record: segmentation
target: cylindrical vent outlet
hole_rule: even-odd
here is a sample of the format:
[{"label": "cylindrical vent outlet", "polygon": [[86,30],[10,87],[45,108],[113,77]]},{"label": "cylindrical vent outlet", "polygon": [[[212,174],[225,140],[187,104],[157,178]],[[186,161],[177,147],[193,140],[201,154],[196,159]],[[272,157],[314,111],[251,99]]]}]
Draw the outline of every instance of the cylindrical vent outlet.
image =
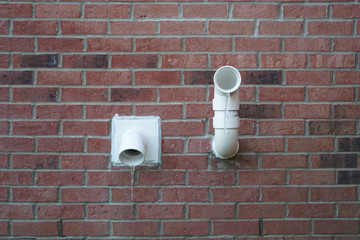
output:
[{"label": "cylindrical vent outlet", "polygon": [[119,160],[126,165],[129,166],[133,167],[139,165],[144,162],[145,149],[145,145],[144,140],[140,133],[135,130],[131,129],[124,133],[121,139],[120,152],[119,156]]},{"label": "cylindrical vent outlet", "polygon": [[220,91],[224,93],[230,93],[236,91],[239,87],[241,83],[241,76],[238,70],[235,68],[231,66],[223,66],[216,71],[214,77],[214,84],[216,88]]}]

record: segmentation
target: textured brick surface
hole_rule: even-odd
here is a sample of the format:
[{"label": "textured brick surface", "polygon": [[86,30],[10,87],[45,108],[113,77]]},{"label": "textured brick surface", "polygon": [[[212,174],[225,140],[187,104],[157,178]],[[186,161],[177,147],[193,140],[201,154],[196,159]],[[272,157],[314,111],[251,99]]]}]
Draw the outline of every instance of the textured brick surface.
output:
[{"label": "textured brick surface", "polygon": [[[235,0],[229,1],[201,0],[126,0],[78,0],[40,1],[16,0],[0,2],[0,239],[57,240],[61,239],[126,240],[348,240],[359,239],[360,129],[360,1],[288,0]],[[161,165],[152,167],[118,167],[111,164],[111,119],[116,113],[122,116],[159,116],[161,120]],[[238,69],[242,78],[239,94],[238,154],[229,160],[218,159],[212,151],[212,141],[214,133],[212,101],[215,91],[213,81],[215,70],[224,65],[231,65]]]}]

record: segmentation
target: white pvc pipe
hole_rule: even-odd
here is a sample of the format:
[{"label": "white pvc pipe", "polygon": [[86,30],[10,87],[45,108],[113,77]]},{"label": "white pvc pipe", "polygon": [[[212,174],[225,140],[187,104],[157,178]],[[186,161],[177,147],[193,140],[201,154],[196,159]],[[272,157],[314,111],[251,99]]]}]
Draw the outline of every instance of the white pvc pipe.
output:
[{"label": "white pvc pipe", "polygon": [[216,157],[224,159],[228,159],[234,157],[237,153],[239,148],[238,139],[238,130],[240,122],[239,120],[238,113],[239,108],[238,89],[241,83],[241,76],[238,70],[231,66],[223,66],[216,71],[214,77],[214,83],[215,87],[213,103],[214,116],[213,121],[213,126],[215,130],[215,134],[212,143],[212,148]]},{"label": "white pvc pipe", "polygon": [[137,131],[133,129],[130,129],[123,133],[121,140],[120,151],[119,156],[119,160],[123,163],[128,166],[134,167],[143,163],[145,154],[145,143],[144,139],[141,134]]}]

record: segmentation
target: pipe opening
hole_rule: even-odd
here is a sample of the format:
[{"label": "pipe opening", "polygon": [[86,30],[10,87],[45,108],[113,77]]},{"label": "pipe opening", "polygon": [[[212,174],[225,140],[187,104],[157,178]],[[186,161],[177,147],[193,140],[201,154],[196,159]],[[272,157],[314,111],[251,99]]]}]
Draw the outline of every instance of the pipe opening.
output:
[{"label": "pipe opening", "polygon": [[214,77],[214,83],[217,88],[221,91],[225,93],[230,93],[237,90],[237,89],[240,85],[241,81],[241,77],[238,71],[234,67],[230,66],[223,66],[216,71]]},{"label": "pipe opening", "polygon": [[144,155],[141,151],[134,149],[129,149],[122,151],[119,156],[120,160],[125,164],[129,166],[136,166],[140,164],[144,161]]}]

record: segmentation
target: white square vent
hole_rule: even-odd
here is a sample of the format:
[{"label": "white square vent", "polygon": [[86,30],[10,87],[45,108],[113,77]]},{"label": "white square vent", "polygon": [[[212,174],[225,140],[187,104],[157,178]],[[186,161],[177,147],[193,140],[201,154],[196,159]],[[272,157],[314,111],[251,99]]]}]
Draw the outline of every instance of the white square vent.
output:
[{"label": "white square vent", "polygon": [[159,165],[161,162],[161,121],[160,117],[154,116],[119,116],[117,113],[112,119],[111,148],[111,159],[114,166],[128,166],[132,167],[139,166],[150,166]]}]

